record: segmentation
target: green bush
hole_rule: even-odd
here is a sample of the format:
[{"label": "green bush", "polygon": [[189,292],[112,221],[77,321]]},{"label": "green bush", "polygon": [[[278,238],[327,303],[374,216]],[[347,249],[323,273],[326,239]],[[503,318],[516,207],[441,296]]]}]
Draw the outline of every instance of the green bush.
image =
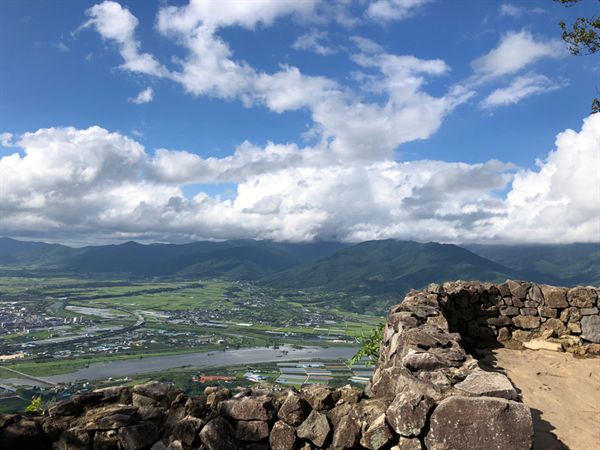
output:
[{"label": "green bush", "polygon": [[359,340],[361,346],[354,356],[349,360],[349,364],[352,365],[357,363],[365,357],[367,366],[368,364],[375,362],[379,359],[380,351],[380,346],[383,336],[383,331],[386,324],[382,322],[367,335],[363,335]]},{"label": "green bush", "polygon": [[31,400],[30,404],[25,408],[25,412],[32,413],[43,413],[44,410],[42,398],[41,396],[34,396]]}]

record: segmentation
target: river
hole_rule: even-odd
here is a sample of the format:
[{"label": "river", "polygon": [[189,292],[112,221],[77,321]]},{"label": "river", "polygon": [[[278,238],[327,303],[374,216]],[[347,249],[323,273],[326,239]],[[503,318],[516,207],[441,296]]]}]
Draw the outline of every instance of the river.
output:
[{"label": "river", "polygon": [[[67,383],[82,380],[98,380],[110,378],[117,378],[155,372],[176,368],[185,367],[195,368],[224,367],[271,362],[319,359],[348,359],[358,350],[353,347],[303,347],[298,349],[290,346],[282,345],[279,349],[267,348],[263,347],[221,351],[203,352],[155,357],[130,359],[107,362],[94,363],[73,372],[40,378],[56,383]],[[40,385],[33,380],[18,378],[0,378],[0,384],[28,386]],[[288,354],[281,354],[284,349]]]}]

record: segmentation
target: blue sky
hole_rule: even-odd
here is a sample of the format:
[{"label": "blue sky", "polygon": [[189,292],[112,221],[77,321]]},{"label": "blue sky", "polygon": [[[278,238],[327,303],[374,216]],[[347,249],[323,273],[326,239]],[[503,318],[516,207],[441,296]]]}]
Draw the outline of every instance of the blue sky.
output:
[{"label": "blue sky", "polygon": [[[598,13],[598,2],[588,0],[569,9],[549,0],[518,2],[417,0],[261,2],[120,2],[24,2],[0,1],[0,133],[4,133],[0,185],[0,233],[17,237],[89,243],[129,239],[171,241],[249,237],[297,241],[321,239],[359,240],[388,237],[449,241],[517,242],[528,241],[552,242],[600,240],[598,176],[584,174],[598,167],[598,118],[588,118],[592,98],[600,93],[600,60],[597,56],[573,57],[565,51],[557,21]],[[562,168],[588,180],[586,185],[567,185],[549,170],[577,158],[582,166]],[[557,146],[556,137],[570,128],[578,135],[572,141]],[[532,208],[531,217],[521,212],[525,204]]]}]

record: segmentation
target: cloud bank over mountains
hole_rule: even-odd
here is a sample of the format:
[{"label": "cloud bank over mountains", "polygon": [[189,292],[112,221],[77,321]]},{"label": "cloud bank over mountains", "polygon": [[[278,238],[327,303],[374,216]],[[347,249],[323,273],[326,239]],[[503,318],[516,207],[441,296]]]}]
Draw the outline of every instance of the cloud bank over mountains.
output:
[{"label": "cloud bank over mountains", "polygon": [[[366,163],[334,158],[327,147],[298,148],[295,144],[282,145],[270,144],[262,149],[245,142],[230,157],[205,159],[184,151],[159,150],[152,156],[141,144],[124,135],[96,127],[80,130],[72,128],[49,128],[22,135],[16,144],[23,151],[1,158],[2,185],[0,234],[17,236],[107,240],[124,238],[170,241],[243,237],[298,241],[339,239],[353,241],[391,237],[441,241],[566,242],[596,240],[599,234],[600,183],[599,179],[600,113],[585,119],[581,131],[567,130],[557,135],[555,149],[533,170],[521,170],[508,163],[493,160],[480,164],[427,161],[398,162],[386,158]],[[237,193],[231,200],[200,193],[188,198],[182,190],[187,183],[237,183]]]},{"label": "cloud bank over mountains", "polygon": [[[90,8],[78,33],[93,29],[121,55],[121,72],[176,84],[190,96],[242,102],[247,108],[260,107],[277,114],[304,109],[310,116],[310,144],[268,142],[263,148],[245,140],[230,156],[205,158],[196,153],[202,149],[148,149],[134,139],[96,125],[83,130],[71,127],[44,128],[15,137],[8,130],[2,134],[2,144],[19,150],[0,159],[0,235],[84,242],[132,239],[151,241],[179,241],[209,239],[252,238],[296,241],[325,240],[361,241],[371,239],[394,238],[456,242],[567,242],[597,240],[600,235],[600,113],[585,119],[580,131],[567,130],[557,135],[556,148],[533,170],[523,170],[506,161],[491,160],[477,164],[426,160],[406,162],[395,160],[395,152],[403,143],[430,138],[457,107],[475,99],[487,111],[561,88],[566,83],[532,71],[534,63],[565,56],[559,41],[541,38],[525,30],[505,32],[496,47],[473,61],[471,75],[433,95],[428,88],[429,81],[447,76],[452,68],[443,60],[388,53],[380,44],[350,32],[347,46],[332,48],[319,25],[330,20],[352,29],[355,21],[405,20],[429,7],[429,0],[379,0],[369,4],[358,19],[348,14],[349,2],[283,1],[222,2],[193,0],[186,6],[160,6],[154,31],[180,48],[183,54],[165,62],[146,50],[135,32],[140,22],[129,10],[114,1],[105,1]],[[233,26],[253,30],[290,17],[307,24],[310,31],[296,40],[293,47],[325,56],[344,51],[356,67],[352,83],[308,73],[286,62],[273,72],[262,71],[237,57],[218,31]],[[229,196],[207,194],[206,185],[234,183],[236,192]],[[153,100],[156,89],[147,87],[131,97],[130,102],[142,105]]]}]

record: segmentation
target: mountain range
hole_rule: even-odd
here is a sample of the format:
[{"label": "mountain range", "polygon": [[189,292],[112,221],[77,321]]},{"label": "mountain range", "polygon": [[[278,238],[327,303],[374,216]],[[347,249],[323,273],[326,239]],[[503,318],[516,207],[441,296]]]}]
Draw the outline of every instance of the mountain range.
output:
[{"label": "mountain range", "polygon": [[129,242],[117,245],[92,246],[77,248],[56,244],[0,238],[0,270],[6,273],[25,272],[87,276],[102,276],[204,278],[210,277],[252,281],[272,288],[294,290],[315,289],[364,295],[401,295],[411,288],[420,288],[431,282],[461,279],[477,279],[483,281],[502,281],[509,278],[570,286],[578,284],[600,285],[600,243],[560,245],[460,245],[393,240],[381,240],[352,244],[335,242],[291,243],[252,240],[204,241],[185,244],[144,244]]}]

